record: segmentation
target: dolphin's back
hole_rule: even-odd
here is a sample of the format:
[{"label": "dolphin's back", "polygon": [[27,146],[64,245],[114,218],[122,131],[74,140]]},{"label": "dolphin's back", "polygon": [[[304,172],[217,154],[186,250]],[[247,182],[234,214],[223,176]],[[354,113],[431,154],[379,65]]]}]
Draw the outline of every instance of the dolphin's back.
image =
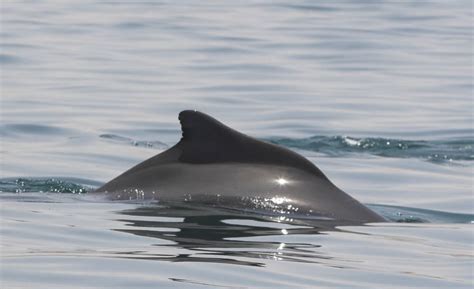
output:
[{"label": "dolphin's back", "polygon": [[164,201],[184,200],[194,196],[194,200],[207,196],[220,196],[220,201],[224,198],[236,199],[249,198],[262,198],[268,200],[276,197],[291,201],[293,205],[306,206],[324,216],[341,219],[352,219],[365,222],[382,221],[383,219],[335,186],[315,165],[301,155],[282,147],[258,140],[231,129],[213,118],[200,112],[187,110],[179,114],[182,130],[182,138],[175,146],[137,165],[99,188],[96,192],[108,192],[113,199],[127,199],[133,197],[135,192],[139,191],[145,196],[152,196]]}]

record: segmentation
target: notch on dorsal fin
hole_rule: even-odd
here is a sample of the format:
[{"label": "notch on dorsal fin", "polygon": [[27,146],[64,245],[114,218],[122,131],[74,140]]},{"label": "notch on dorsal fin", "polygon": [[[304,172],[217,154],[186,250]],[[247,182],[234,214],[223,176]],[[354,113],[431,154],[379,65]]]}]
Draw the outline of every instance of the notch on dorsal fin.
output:
[{"label": "notch on dorsal fin", "polygon": [[231,152],[234,146],[232,143],[240,134],[211,117],[203,113],[193,110],[184,110],[179,115],[179,119],[181,124],[182,134],[182,138],[180,142],[180,146],[182,149],[182,153],[179,159],[180,161],[192,163],[209,163],[221,161],[228,159],[225,155],[223,147],[228,146]]},{"label": "notch on dorsal fin", "polygon": [[201,164],[221,162],[253,163],[272,164],[284,166],[292,166],[315,173],[325,178],[324,174],[315,166],[305,158],[285,148],[258,140],[243,134],[230,128],[213,118],[203,113],[192,110],[186,110],[178,114],[182,129],[182,138],[178,145],[182,152],[179,158],[181,162]]},{"label": "notch on dorsal fin", "polygon": [[232,130],[215,119],[205,114],[195,110],[185,110],[180,113],[178,117],[180,121],[182,132],[182,141],[210,141],[218,137],[223,134],[225,130]]}]

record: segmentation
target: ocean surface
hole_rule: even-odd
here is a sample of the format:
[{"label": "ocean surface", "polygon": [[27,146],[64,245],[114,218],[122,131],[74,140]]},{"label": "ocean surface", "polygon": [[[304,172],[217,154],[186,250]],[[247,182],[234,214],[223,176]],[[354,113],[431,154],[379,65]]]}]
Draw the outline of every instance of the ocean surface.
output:
[{"label": "ocean surface", "polygon": [[[474,159],[473,108],[473,2],[468,0],[378,1],[365,0],[311,1],[25,1],[1,1],[0,54],[1,89],[0,116],[0,288],[450,288],[472,288],[474,273],[474,212],[473,177]],[[295,215],[271,215],[209,206],[167,205],[142,202],[109,202],[93,200],[87,193],[136,164],[174,145],[181,137],[177,114],[184,109],[198,109],[249,135],[293,149],[311,160],[339,187],[386,218],[391,222],[324,229]]]}]

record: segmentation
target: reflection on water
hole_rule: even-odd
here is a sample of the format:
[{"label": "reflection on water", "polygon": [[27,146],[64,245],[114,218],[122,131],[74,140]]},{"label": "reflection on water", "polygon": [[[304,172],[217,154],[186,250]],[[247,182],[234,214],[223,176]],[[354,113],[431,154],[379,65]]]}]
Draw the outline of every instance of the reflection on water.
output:
[{"label": "reflection on water", "polygon": [[[130,233],[136,235],[172,241],[172,245],[159,245],[191,250],[193,253],[183,254],[178,254],[174,256],[145,255],[140,252],[135,256],[126,257],[178,262],[207,262],[224,263],[255,266],[265,266],[258,259],[269,259],[299,262],[318,262],[317,259],[329,259],[330,257],[316,251],[319,245],[296,242],[285,243],[274,241],[260,241],[244,240],[248,237],[271,236],[278,236],[290,234],[307,235],[325,234],[321,231],[337,230],[325,223],[322,227],[310,226],[299,226],[290,224],[274,223],[268,217],[217,208],[181,206],[147,206],[118,212],[126,217],[117,221],[126,222],[127,229],[116,229],[116,231]],[[152,217],[146,219],[139,217]]]},{"label": "reflection on water", "polygon": [[[73,194],[41,193],[0,193],[1,224],[0,229],[1,268],[2,280],[12,288],[70,288],[70,284],[77,284],[75,288],[163,288],[179,286],[232,286],[276,288],[301,287],[313,288],[318,285],[330,287],[366,288],[369,283],[383,289],[386,285],[414,287],[418,286],[448,288],[467,286],[472,278],[472,229],[469,224],[411,224],[389,223],[334,228],[330,223],[322,220],[295,220],[287,224],[271,221],[273,216],[265,216],[250,212],[218,208],[211,206],[171,206],[117,202],[93,202]],[[386,210],[395,208],[381,207]]]}]

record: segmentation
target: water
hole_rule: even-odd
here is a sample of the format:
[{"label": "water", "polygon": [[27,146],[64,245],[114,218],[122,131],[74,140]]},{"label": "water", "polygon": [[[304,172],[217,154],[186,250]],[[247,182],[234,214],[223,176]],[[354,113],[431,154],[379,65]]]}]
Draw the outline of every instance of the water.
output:
[{"label": "water", "polygon": [[[472,1],[294,1],[199,2],[117,1],[13,1],[1,3],[1,98],[0,157],[1,247],[0,276],[2,288],[162,288],[335,287],[360,288],[472,288],[473,275],[473,160]],[[102,202],[88,198],[86,193],[139,162],[172,146],[181,136],[177,115],[182,109],[199,109],[250,135],[290,147],[314,162],[338,186],[393,222],[331,228],[297,216],[292,219],[214,207],[164,206],[148,203]]]}]

